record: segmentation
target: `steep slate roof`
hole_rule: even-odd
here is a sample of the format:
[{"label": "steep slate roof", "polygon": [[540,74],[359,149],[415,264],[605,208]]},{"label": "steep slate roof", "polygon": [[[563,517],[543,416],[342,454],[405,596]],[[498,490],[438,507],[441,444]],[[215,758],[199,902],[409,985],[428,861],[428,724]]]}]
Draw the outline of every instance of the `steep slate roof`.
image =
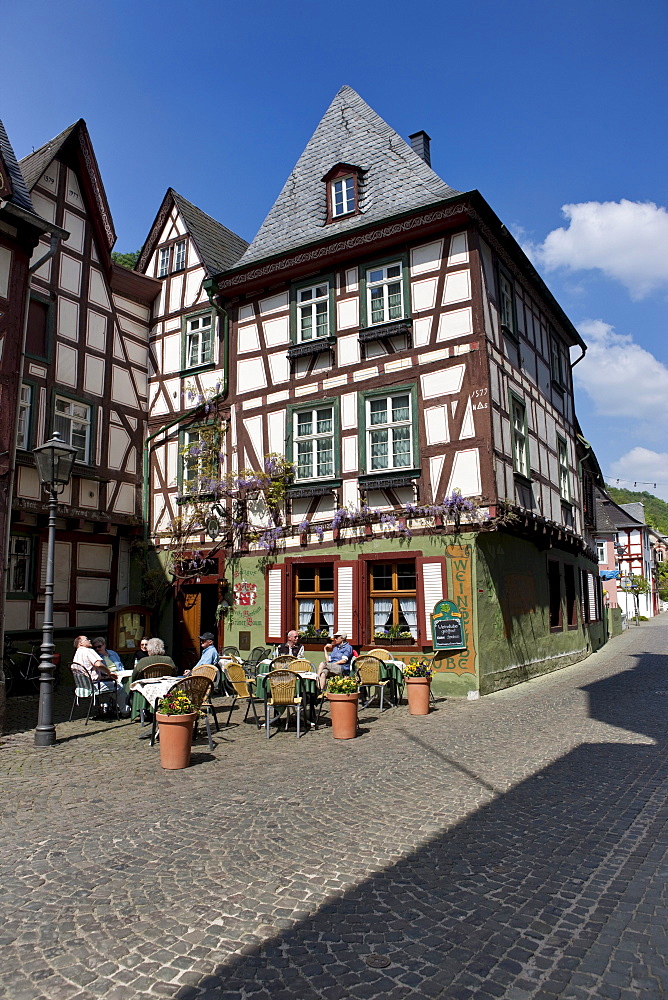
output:
[{"label": "steep slate roof", "polygon": [[28,189],[23,175],[8,137],[2,121],[0,121],[0,153],[9,175],[12,188],[12,196],[9,200],[18,207],[34,214],[34,210]]},{"label": "steep slate roof", "polygon": [[644,523],[639,521],[615,502],[600,488],[596,488],[595,493],[596,521],[596,527],[598,531],[614,532],[621,528],[638,528]]},{"label": "steep slate roof", "polygon": [[58,153],[77,126],[85,123],[82,118],[32,153],[22,159],[20,165],[29,191],[33,188],[48,166]]},{"label": "steep slate roof", "polygon": [[[343,86],[335,97],[303,152],[275,203],[239,264],[244,265],[330,236],[334,237],[396,215],[456,196],[460,193],[445,183],[405,141],[348,86]],[[361,213],[326,224],[327,202],[323,176],[339,163],[351,164],[362,170]]]},{"label": "steep slate roof", "polygon": [[238,261],[249,245],[246,241],[208,215],[170,188],[169,190],[208,271],[212,275],[231,267]]}]

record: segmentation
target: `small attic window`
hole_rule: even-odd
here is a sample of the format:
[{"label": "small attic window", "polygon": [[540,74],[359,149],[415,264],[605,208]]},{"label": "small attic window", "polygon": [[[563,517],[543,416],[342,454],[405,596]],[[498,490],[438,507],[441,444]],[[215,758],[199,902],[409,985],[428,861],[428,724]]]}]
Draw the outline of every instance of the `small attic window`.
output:
[{"label": "small attic window", "polygon": [[344,217],[359,214],[360,169],[349,164],[339,163],[322,178],[327,186],[327,223],[332,222]]}]

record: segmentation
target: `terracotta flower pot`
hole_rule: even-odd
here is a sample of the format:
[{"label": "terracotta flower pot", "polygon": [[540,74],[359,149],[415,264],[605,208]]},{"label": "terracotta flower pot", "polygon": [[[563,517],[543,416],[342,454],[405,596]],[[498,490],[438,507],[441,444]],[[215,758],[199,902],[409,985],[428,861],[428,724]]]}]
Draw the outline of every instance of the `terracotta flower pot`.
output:
[{"label": "terracotta flower pot", "polygon": [[427,677],[407,677],[405,680],[408,700],[409,712],[412,715],[425,715],[429,714],[430,689],[431,678]]},{"label": "terracotta flower pot", "polygon": [[164,715],[156,712],[156,717],[159,728],[159,741],[161,764],[164,769],[180,769],[188,767],[190,763],[193,729],[198,714],[194,712],[181,715]]},{"label": "terracotta flower pot", "polygon": [[357,736],[357,723],[359,692],[348,694],[341,694],[328,692],[326,696],[330,703],[330,711],[333,737],[337,739],[350,739]]}]

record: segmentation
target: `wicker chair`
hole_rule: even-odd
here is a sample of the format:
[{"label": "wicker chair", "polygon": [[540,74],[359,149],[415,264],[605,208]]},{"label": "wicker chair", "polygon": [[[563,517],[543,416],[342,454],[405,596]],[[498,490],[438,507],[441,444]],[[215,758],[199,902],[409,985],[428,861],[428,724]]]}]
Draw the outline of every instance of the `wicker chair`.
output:
[{"label": "wicker chair", "polygon": [[288,669],[298,673],[303,672],[314,672],[314,666],[310,661],[303,658],[299,658],[290,663]]},{"label": "wicker chair", "polygon": [[[361,688],[378,688],[380,697],[380,710],[382,714],[383,709],[385,688],[390,684],[390,680],[381,680],[380,675],[384,665],[379,658],[366,654],[357,658],[354,665],[358,675]],[[367,699],[367,701],[360,707],[365,708],[372,702],[375,694]]]},{"label": "wicker chair", "polygon": [[192,675],[203,676],[207,677],[211,682],[211,688],[205,700],[202,704],[202,710],[213,715],[216,731],[220,730],[215,707],[212,703],[211,698],[211,694],[214,689],[219,683],[220,672],[217,665],[212,664],[210,665],[203,665],[193,668]]},{"label": "wicker chair", "polygon": [[286,654],[276,657],[271,664],[271,669],[291,669],[291,665],[296,661],[295,657]]},{"label": "wicker chair", "polygon": [[233,699],[225,725],[229,725],[234,707],[238,700],[247,702],[246,712],[243,721],[245,722],[248,716],[248,712],[252,709],[257,728],[261,728],[261,723],[256,710],[253,689],[254,679],[246,676],[243,666],[237,663],[227,663],[224,669],[227,680],[233,692]]},{"label": "wicker chair", "polygon": [[269,708],[286,708],[286,731],[288,726],[290,710],[294,710],[297,717],[297,739],[301,737],[301,724],[302,698],[297,695],[299,678],[294,672],[287,670],[273,670],[267,676],[267,695],[265,701],[265,724],[267,740],[271,737]]},{"label": "wicker chair", "polygon": [[[168,694],[177,691],[183,691],[190,699],[197,713],[202,708],[210,692],[212,683],[209,678],[200,674],[192,675],[192,674],[179,680],[169,688]],[[204,716],[210,750],[214,748],[208,712]],[[157,712],[154,713],[150,745],[154,746],[157,726]],[[197,735],[197,722],[196,722],[193,735],[194,740]]]},{"label": "wicker chair", "polygon": [[377,658],[384,662],[392,659],[392,656],[387,649],[375,648],[362,655],[372,656]]}]

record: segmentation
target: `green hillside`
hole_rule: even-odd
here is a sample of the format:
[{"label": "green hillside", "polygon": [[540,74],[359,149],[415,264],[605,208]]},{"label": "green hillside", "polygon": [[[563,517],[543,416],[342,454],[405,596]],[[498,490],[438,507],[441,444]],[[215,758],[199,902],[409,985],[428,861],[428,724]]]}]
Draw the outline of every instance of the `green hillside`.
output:
[{"label": "green hillside", "polygon": [[646,522],[652,527],[664,534],[668,535],[668,503],[647,492],[638,492],[606,485],[606,490],[611,498],[618,504],[640,502],[644,504]]}]

